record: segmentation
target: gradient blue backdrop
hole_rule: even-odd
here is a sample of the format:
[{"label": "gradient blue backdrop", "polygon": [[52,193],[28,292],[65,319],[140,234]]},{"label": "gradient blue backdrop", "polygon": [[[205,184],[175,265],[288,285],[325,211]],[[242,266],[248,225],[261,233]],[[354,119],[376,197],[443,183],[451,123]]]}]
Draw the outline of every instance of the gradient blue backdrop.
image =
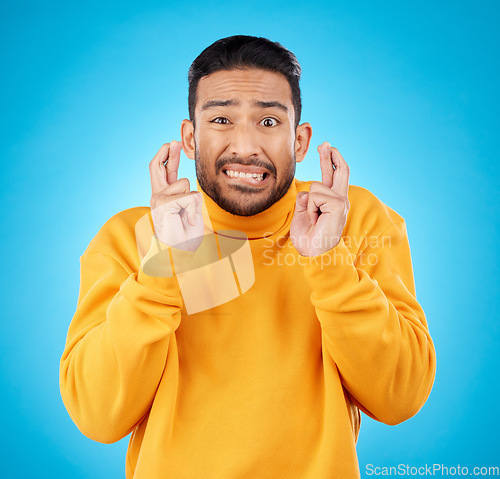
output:
[{"label": "gradient blue backdrop", "polygon": [[[0,436],[1,476],[11,478],[123,478],[127,439],[113,445],[98,444],[82,435],[67,415],[59,395],[58,368],[68,326],[75,309],[79,285],[79,257],[102,224],[121,209],[150,203],[149,161],[164,142],[179,138],[180,121],[187,116],[187,69],[198,52],[220,37],[241,33],[269,37],[295,52],[303,68],[303,120],[313,124],[313,146],[296,174],[302,180],[321,179],[316,146],[326,140],[339,149],[351,168],[351,183],[366,187],[407,219],[418,297],[425,310],[438,354],[437,376],[431,397],[417,416],[393,428],[363,417],[358,452],[363,477],[366,464],[385,466],[432,464],[478,466],[500,465],[496,403],[499,396],[498,246],[499,172],[498,151],[499,1],[327,2],[253,1],[239,7],[231,0],[177,3],[162,1],[37,2],[4,0],[0,8],[1,64],[1,244],[3,271],[1,276],[0,395],[3,429]],[[194,164],[183,155],[181,173],[194,181]]]}]

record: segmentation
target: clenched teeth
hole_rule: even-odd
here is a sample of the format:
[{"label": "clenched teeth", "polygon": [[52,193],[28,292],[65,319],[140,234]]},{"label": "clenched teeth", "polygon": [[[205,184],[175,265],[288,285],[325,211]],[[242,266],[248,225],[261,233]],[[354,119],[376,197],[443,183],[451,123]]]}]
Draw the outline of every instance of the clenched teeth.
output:
[{"label": "clenched teeth", "polygon": [[264,178],[264,173],[248,173],[240,172],[232,170],[226,170],[225,173],[229,176],[233,178],[253,178],[257,180],[262,181]]}]

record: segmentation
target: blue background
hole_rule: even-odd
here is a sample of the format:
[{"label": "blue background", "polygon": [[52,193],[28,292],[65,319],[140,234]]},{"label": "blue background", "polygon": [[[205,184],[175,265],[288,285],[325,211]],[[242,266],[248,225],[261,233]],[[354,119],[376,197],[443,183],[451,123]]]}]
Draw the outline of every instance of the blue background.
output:
[{"label": "blue background", "polygon": [[[113,445],[98,444],[82,435],[68,417],[59,395],[58,368],[68,326],[75,309],[79,285],[79,257],[106,219],[128,207],[150,204],[149,162],[163,142],[179,138],[180,121],[187,116],[187,70],[192,60],[207,46],[220,37],[241,33],[269,37],[295,52],[303,68],[303,119],[313,125],[313,145],[296,176],[304,181],[321,179],[316,146],[326,140],[341,151],[351,169],[351,183],[366,187],[407,220],[418,298],[425,310],[439,358],[433,393],[419,414],[401,425],[389,427],[363,416],[358,452],[362,477],[367,463],[380,466],[440,464],[474,466],[500,465],[497,403],[499,394],[498,248],[499,170],[498,151],[499,1],[327,2],[253,1],[239,7],[232,1],[178,3],[147,1],[35,2],[4,0],[0,8],[1,62],[0,88],[1,102],[1,244],[3,271],[1,276],[0,395],[3,428],[0,446],[2,477],[97,478],[123,477],[127,439]],[[194,181],[194,164],[183,155],[181,173]]]}]

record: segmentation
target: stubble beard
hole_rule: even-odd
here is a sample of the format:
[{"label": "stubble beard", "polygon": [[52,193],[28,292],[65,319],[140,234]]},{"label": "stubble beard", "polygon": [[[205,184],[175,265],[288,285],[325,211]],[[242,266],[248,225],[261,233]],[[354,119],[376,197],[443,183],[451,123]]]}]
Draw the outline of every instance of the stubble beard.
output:
[{"label": "stubble beard", "polygon": [[270,173],[276,177],[276,171],[273,165],[266,163],[265,165],[257,161],[247,160],[236,156],[229,158],[219,158],[216,162],[211,173],[207,169],[206,162],[202,161],[199,149],[195,147],[195,165],[198,182],[202,190],[221,208],[234,215],[241,216],[254,216],[266,210],[281,199],[289,189],[294,179],[296,162],[294,153],[290,159],[288,171],[284,174],[283,179],[278,185],[276,182],[268,196],[257,200],[252,198],[252,195],[258,194],[259,190],[250,186],[242,185],[231,185],[230,187],[239,193],[239,200],[233,199],[223,195],[215,181],[210,181],[210,175],[214,180],[224,165],[229,163],[247,165],[264,166],[272,171]]}]

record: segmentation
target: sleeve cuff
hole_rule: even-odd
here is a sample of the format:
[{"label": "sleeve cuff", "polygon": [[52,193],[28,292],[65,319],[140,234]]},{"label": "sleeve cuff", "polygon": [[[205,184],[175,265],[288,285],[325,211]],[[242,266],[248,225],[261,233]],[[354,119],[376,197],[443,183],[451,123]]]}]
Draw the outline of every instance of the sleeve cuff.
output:
[{"label": "sleeve cuff", "polygon": [[310,258],[304,265],[304,272],[306,279],[312,288],[314,292],[320,295],[320,297],[331,295],[333,288],[345,288],[346,283],[358,283],[358,274],[354,265],[355,257],[349,250],[342,237],[338,244],[330,250],[322,254]]},{"label": "sleeve cuff", "polygon": [[196,252],[186,251],[171,247],[161,242],[156,236],[152,236],[150,248],[142,260],[140,270],[146,275],[153,277],[171,277],[179,272],[189,268],[189,264]]}]

